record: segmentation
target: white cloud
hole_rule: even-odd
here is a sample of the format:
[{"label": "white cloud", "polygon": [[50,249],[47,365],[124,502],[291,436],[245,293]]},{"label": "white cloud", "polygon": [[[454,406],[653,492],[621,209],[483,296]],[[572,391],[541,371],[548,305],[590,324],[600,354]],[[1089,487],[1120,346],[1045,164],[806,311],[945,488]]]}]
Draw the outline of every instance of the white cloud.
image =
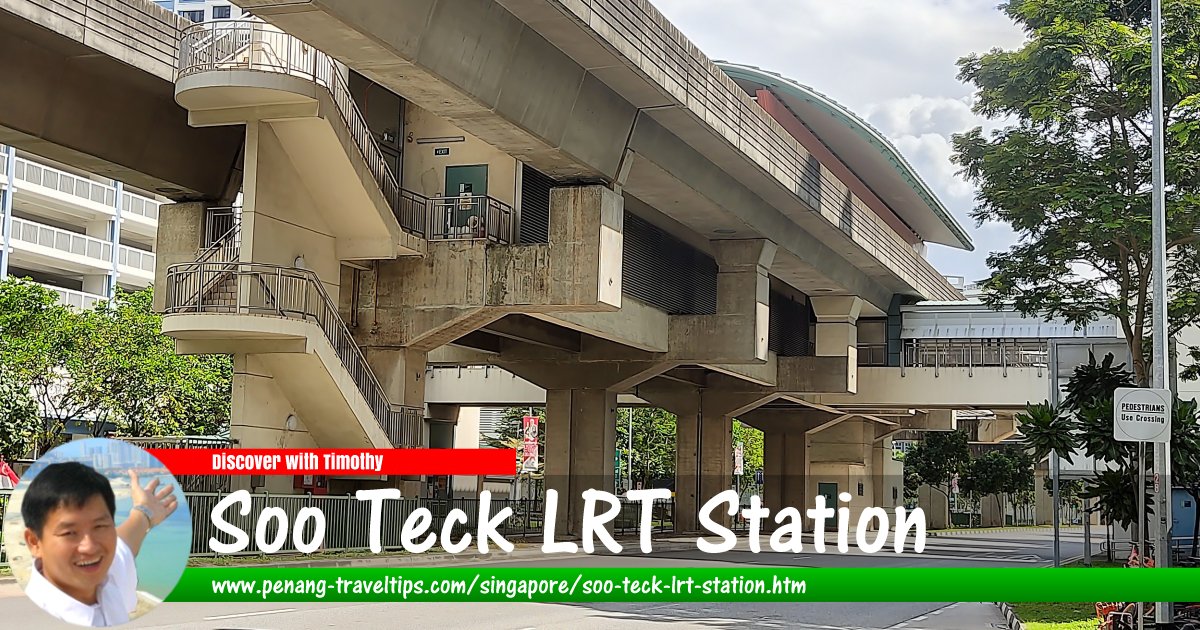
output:
[{"label": "white cloud", "polygon": [[864,117],[886,134],[975,239],[977,251],[972,253],[931,245],[930,259],[944,273],[976,279],[986,276],[986,253],[1007,248],[1014,238],[1007,226],[992,225],[976,229],[968,214],[973,205],[973,187],[959,177],[949,159],[951,152],[950,136],[980,126],[995,128],[997,123],[980,118],[971,111],[972,89],[957,79],[957,59],[994,48],[1015,49],[1025,35],[997,9],[995,0],[840,0],[653,0],[654,4],[711,58],[753,65],[779,73],[826,94]]}]

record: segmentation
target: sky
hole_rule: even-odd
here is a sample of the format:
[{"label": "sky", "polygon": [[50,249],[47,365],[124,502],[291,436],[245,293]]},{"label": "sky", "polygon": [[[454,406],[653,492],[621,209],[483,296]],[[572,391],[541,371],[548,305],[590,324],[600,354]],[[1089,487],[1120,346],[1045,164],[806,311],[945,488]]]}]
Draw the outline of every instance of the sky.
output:
[{"label": "sky", "polygon": [[973,238],[977,251],[969,252],[930,244],[929,259],[942,274],[965,276],[968,282],[988,277],[987,253],[1008,248],[1015,239],[1011,230],[1004,224],[977,225],[968,215],[974,204],[974,187],[956,174],[957,168],[950,161],[952,135],[980,126],[990,130],[998,125],[971,112],[973,89],[957,79],[956,60],[970,53],[1019,48],[1024,38],[1022,31],[996,8],[999,0],[652,0],[653,4],[712,59],[752,65],[778,73],[826,94],[868,120],[892,141]]}]

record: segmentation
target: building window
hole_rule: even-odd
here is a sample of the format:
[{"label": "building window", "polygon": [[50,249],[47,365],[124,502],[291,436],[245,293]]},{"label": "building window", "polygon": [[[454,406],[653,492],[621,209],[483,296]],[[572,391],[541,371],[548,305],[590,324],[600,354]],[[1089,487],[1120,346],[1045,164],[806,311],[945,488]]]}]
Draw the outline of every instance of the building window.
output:
[{"label": "building window", "polygon": [[220,5],[212,7],[212,19],[229,19],[231,16],[231,9],[230,5]]},{"label": "building window", "polygon": [[181,16],[193,22],[199,23],[204,21],[204,10],[186,10],[179,12]]}]

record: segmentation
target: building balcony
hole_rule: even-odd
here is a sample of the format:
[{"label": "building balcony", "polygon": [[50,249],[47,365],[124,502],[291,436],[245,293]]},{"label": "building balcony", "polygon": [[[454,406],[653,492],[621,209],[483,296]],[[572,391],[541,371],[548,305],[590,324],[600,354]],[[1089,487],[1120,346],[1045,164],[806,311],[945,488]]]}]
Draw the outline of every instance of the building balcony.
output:
[{"label": "building balcony", "polygon": [[37,268],[60,269],[82,274],[102,274],[112,270],[113,244],[109,241],[19,218],[13,217],[11,243],[13,262]]},{"label": "building balcony", "polygon": [[112,218],[115,214],[117,191],[115,186],[101,183],[21,157],[13,159],[13,175],[18,193],[18,201],[27,201],[33,205],[60,215],[66,215],[85,219]]},{"label": "building balcony", "polygon": [[156,258],[155,253],[128,246],[120,245],[118,251],[118,269],[122,283],[144,288],[153,282],[155,270]]},{"label": "building balcony", "polygon": [[108,300],[107,296],[55,286],[43,283],[38,283],[43,287],[52,291],[58,294],[60,303],[72,307],[80,309],[91,309],[99,302]]},{"label": "building balcony", "polygon": [[157,230],[160,202],[150,198],[134,193],[123,191],[121,199],[121,210],[122,224],[121,229],[123,233],[129,232],[146,238],[153,239],[157,237]]}]

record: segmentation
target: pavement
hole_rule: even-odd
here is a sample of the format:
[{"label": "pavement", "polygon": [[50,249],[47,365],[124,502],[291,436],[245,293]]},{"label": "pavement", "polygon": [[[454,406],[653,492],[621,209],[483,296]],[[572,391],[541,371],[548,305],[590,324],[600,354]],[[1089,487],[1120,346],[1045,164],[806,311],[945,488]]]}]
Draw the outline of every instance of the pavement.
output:
[{"label": "pavement", "polygon": [[[315,630],[329,628],[378,628],[404,626],[427,628],[495,628],[503,630],[584,629],[635,629],[794,628],[800,630],[969,630],[1007,627],[999,609],[992,603],[832,603],[810,602],[780,603],[741,602],[723,603],[604,603],[548,604],[522,602],[500,603],[209,603],[167,603],[125,627],[218,630]],[[543,556],[537,546],[518,549],[503,559],[453,561],[456,566],[468,562],[482,566],[637,567],[750,566],[1048,566],[1052,560],[1052,536],[1049,530],[983,532],[929,540],[924,554],[839,554],[832,545],[823,555],[811,551],[811,540],[806,540],[805,553],[750,553],[745,541],[731,553],[709,555],[697,551],[693,537],[655,540],[655,553],[648,555],[634,554],[635,544],[622,555]],[[65,630],[75,627],[54,621],[28,601],[15,583],[0,583],[0,603],[5,627]],[[1064,530],[1062,545],[1065,557],[1082,552],[1082,532]],[[352,566],[372,566],[395,558],[365,558],[348,561]],[[446,559],[429,556],[425,563],[447,564]],[[397,566],[416,566],[415,560]]]}]

